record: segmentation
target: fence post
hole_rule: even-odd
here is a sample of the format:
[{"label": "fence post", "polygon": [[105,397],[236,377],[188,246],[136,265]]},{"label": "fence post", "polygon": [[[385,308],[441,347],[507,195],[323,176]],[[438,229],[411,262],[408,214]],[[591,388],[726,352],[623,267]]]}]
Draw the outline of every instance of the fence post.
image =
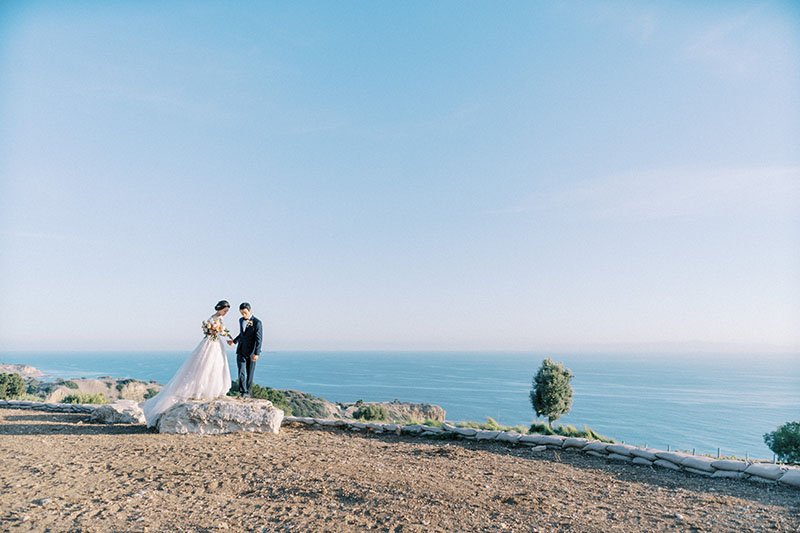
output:
[{"label": "fence post", "polygon": [[667,446],[667,450],[668,452],[671,451],[671,445],[668,444]]},{"label": "fence post", "polygon": [[720,448],[718,446],[717,451],[717,458],[718,460],[721,456],[720,452]]}]

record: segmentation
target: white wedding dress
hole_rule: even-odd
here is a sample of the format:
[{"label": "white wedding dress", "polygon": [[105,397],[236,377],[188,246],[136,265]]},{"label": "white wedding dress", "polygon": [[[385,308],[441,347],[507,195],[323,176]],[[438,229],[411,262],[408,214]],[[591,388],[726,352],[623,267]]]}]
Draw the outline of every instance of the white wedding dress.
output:
[{"label": "white wedding dress", "polygon": [[[148,427],[155,426],[161,414],[174,405],[188,399],[214,399],[226,395],[231,386],[231,377],[224,342],[221,336],[215,341],[209,337],[205,337],[182,365],[172,378],[157,395],[144,402],[142,406]],[[222,318],[214,315],[208,321],[215,320],[222,322]]]}]

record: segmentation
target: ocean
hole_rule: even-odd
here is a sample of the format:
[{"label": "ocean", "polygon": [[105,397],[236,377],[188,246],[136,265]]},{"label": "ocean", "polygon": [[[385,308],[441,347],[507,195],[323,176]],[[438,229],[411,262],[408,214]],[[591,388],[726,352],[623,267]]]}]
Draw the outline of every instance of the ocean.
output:
[{"label": "ocean", "polygon": [[[800,421],[800,357],[796,355],[746,356],[718,355],[674,355],[564,354],[548,356],[572,370],[574,395],[571,412],[557,422],[582,428],[586,425],[601,434],[631,444],[716,454],[719,447],[723,455],[771,459],[772,453],[763,442],[763,434],[788,421]],[[401,401],[431,403],[444,407],[449,421],[496,419],[502,425],[528,425],[535,418],[529,399],[531,380],[546,355],[537,353],[479,352],[308,352],[264,352],[257,364],[255,382],[275,388],[300,390],[334,401]],[[183,352],[0,352],[0,363],[33,365],[52,377],[70,378],[107,376],[167,382],[189,353]],[[235,379],[236,365],[232,352],[228,358]]]}]

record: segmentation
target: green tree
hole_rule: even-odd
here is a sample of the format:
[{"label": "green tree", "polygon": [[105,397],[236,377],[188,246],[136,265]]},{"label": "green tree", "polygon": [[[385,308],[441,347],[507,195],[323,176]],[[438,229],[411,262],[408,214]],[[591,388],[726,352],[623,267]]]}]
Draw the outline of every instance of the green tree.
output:
[{"label": "green tree", "polygon": [[780,461],[792,463],[800,463],[800,422],[788,422],[778,427],[775,431],[762,435],[766,444],[776,455]]},{"label": "green tree", "polygon": [[21,376],[17,373],[9,374],[0,373],[0,399],[10,399],[18,396],[25,391],[25,383]]},{"label": "green tree", "polygon": [[564,368],[563,364],[555,362],[548,358],[544,361],[532,381],[532,389],[530,393],[530,400],[537,417],[547,417],[549,426],[562,415],[568,413],[571,407],[573,392],[570,382],[573,376],[570,370]]}]

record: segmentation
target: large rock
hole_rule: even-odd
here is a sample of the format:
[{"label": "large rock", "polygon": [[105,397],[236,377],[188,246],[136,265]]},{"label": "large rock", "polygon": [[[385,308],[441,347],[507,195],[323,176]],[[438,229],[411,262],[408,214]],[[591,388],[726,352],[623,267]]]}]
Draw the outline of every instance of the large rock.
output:
[{"label": "large rock", "polygon": [[158,418],[157,430],[162,433],[186,433],[219,434],[239,431],[256,432],[269,432],[277,434],[284,416],[284,412],[276,408],[268,400],[220,398],[212,401],[191,400],[172,406]]},{"label": "large rock", "polygon": [[130,400],[120,400],[111,404],[103,405],[95,409],[90,419],[90,422],[106,424],[145,424],[146,422],[144,414],[141,408],[137,402]]}]

